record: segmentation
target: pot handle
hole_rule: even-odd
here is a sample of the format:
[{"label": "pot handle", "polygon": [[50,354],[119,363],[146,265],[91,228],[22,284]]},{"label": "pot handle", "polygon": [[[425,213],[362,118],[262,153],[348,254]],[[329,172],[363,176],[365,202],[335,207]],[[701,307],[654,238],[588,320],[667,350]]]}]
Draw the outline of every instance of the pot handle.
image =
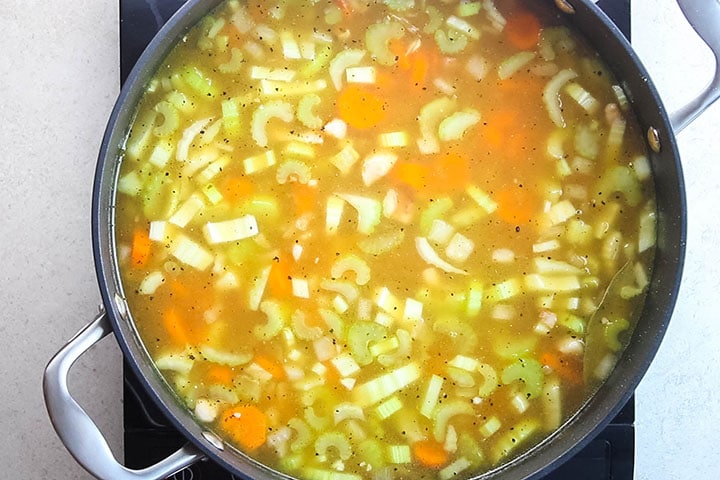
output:
[{"label": "pot handle", "polygon": [[697,33],[710,48],[715,58],[715,68],[714,77],[704,91],[693,100],[670,115],[670,121],[676,135],[681,131],[720,97],[720,0],[676,0],[688,21]]},{"label": "pot handle", "polygon": [[165,478],[202,459],[204,455],[189,443],[155,465],[139,470],[129,469],[117,462],[104,437],[94,422],[70,394],[67,383],[68,374],[75,361],[96,343],[112,332],[112,328],[104,310],[89,324],[77,334],[51,359],[44,372],[43,387],[45,402],[52,423],[58,435],[72,456],[88,471],[99,479],[110,480],[157,480]]}]

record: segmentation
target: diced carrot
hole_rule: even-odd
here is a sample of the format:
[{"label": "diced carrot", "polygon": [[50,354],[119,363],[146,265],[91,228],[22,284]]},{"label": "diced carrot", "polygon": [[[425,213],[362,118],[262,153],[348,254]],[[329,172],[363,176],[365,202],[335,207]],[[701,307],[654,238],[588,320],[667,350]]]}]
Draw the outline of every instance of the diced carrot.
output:
[{"label": "diced carrot", "polygon": [[250,180],[243,176],[229,176],[220,184],[220,193],[232,204],[236,204],[248,198],[254,191],[254,185]]},{"label": "diced carrot", "polygon": [[273,376],[274,379],[281,380],[285,378],[285,371],[283,368],[281,363],[270,357],[263,355],[256,355],[253,361]]},{"label": "diced carrot", "polygon": [[568,359],[562,358],[552,353],[548,352],[540,356],[540,363],[549,367],[564,379],[574,384],[582,384],[583,380],[580,362],[572,361]]},{"label": "diced carrot", "polygon": [[349,84],[340,92],[337,98],[337,106],[339,117],[349,125],[355,128],[365,130],[377,125],[385,119],[387,105],[378,95],[370,91],[370,87],[353,84]]},{"label": "diced carrot", "polygon": [[413,56],[411,70],[411,86],[421,88],[425,86],[429,69],[429,58],[419,52],[415,52]]},{"label": "diced carrot", "polygon": [[268,279],[268,288],[272,296],[280,298],[292,296],[292,285],[290,277],[290,264],[288,256],[284,255],[278,255],[273,261]]},{"label": "diced carrot", "polygon": [[187,329],[182,319],[175,308],[170,308],[164,312],[162,317],[163,325],[167,331],[170,338],[173,343],[183,346],[189,344],[189,337]]},{"label": "diced carrot", "polygon": [[133,233],[131,256],[132,265],[136,267],[141,267],[145,265],[149,259],[151,248],[151,241],[149,237],[148,229],[138,228]]},{"label": "diced carrot", "polygon": [[411,62],[409,57],[407,54],[407,48],[405,44],[400,39],[392,38],[388,43],[388,47],[391,52],[395,55],[397,61],[397,65],[400,69],[405,70],[409,70],[411,66]]},{"label": "diced carrot", "polygon": [[518,49],[525,50],[534,48],[538,43],[541,31],[541,25],[537,16],[530,12],[525,10],[519,10],[509,16],[504,31],[509,42]]},{"label": "diced carrot", "polygon": [[442,152],[436,156],[433,166],[433,170],[434,184],[444,190],[451,190],[464,188],[470,180],[470,164],[468,159],[464,156],[452,151]]},{"label": "diced carrot", "polygon": [[424,466],[430,468],[439,468],[448,463],[449,456],[442,444],[433,440],[421,440],[412,444],[411,448],[414,458]]},{"label": "diced carrot", "polygon": [[208,377],[211,382],[216,383],[227,386],[231,386],[233,383],[233,379],[235,374],[232,368],[228,366],[224,365],[211,365],[208,370]]},{"label": "diced carrot", "polygon": [[535,196],[525,187],[513,184],[501,189],[495,194],[494,198],[498,205],[497,212],[501,219],[511,224],[516,225],[525,224],[531,221],[540,209]]},{"label": "diced carrot", "polygon": [[239,446],[247,450],[251,451],[255,450],[264,444],[267,438],[268,422],[267,415],[254,405],[232,407],[223,412],[220,422],[220,428],[226,432],[231,440]]},{"label": "diced carrot", "polygon": [[317,204],[317,189],[313,187],[303,184],[294,182],[291,184],[293,198],[295,205],[297,215],[301,216],[305,214],[314,212]]},{"label": "diced carrot", "polygon": [[429,166],[423,163],[413,162],[397,162],[390,173],[391,178],[393,178],[407,185],[411,186],[414,190],[419,191],[427,187],[430,182],[432,182],[432,174]]}]

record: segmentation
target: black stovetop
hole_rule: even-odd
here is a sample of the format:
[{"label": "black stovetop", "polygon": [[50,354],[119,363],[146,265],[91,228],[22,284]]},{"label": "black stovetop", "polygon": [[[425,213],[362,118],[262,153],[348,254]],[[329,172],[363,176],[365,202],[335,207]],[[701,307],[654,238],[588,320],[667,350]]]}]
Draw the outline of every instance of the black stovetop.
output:
[{"label": "black stovetop", "polygon": [[[621,411],[600,434],[572,458],[542,480],[633,480],[635,434],[634,430],[634,396]],[[165,457],[187,442],[172,426],[144,392],[130,367],[126,366],[124,370],[124,433],[125,463],[127,467],[136,469],[145,467]],[[186,0],[120,0],[120,50],[121,82],[124,82],[142,51],[159,29]],[[172,476],[170,480],[233,480],[238,478],[210,462],[204,460]],[[615,23],[626,36],[630,39],[630,0],[598,0],[597,4]]]}]

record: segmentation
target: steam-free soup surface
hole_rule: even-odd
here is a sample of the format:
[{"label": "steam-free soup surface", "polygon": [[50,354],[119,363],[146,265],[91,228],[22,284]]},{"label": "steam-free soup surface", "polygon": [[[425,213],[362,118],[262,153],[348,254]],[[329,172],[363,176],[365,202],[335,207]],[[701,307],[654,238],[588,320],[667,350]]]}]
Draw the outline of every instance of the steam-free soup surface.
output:
[{"label": "steam-free soup surface", "polygon": [[146,348],[171,387],[202,424],[248,456],[290,475],[316,480],[468,477],[498,467],[547,437],[582,405],[613,368],[631,334],[647,286],[655,239],[654,204],[650,169],[639,130],[624,94],[595,53],[560,22],[560,14],[543,14],[536,2],[482,0],[477,2],[392,0],[382,2],[286,0],[278,2],[224,3],[181,39],[148,86],[123,152],[118,177],[116,219],[117,257],[130,310]]}]

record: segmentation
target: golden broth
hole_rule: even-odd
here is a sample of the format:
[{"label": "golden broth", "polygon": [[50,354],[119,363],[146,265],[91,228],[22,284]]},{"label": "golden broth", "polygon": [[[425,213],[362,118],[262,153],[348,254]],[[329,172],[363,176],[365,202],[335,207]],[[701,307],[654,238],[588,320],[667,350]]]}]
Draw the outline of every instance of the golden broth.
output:
[{"label": "golden broth", "polygon": [[632,331],[648,281],[655,240],[653,185],[640,131],[621,89],[595,54],[555,18],[530,2],[421,2],[394,0],[370,5],[354,1],[285,1],[258,4],[224,3],[185,36],[147,87],[126,145],[118,176],[116,219],[117,254],[127,299],[140,336],[168,383],[196,417],[232,445],[268,466],[302,478],[325,479],[469,477],[505,463],[556,430],[592,393],[612,369]]}]

